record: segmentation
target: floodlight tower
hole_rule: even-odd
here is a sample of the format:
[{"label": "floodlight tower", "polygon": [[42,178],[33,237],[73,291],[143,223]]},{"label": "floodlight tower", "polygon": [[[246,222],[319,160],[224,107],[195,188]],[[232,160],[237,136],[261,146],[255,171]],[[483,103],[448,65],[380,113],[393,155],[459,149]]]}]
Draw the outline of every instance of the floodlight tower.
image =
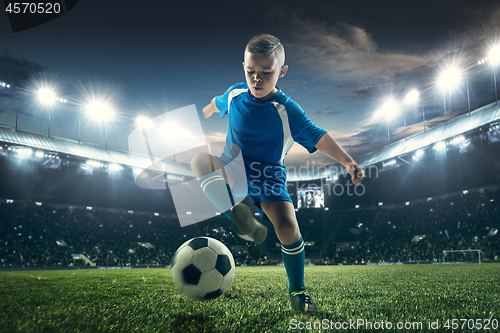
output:
[{"label": "floodlight tower", "polygon": [[382,107],[379,111],[376,112],[375,117],[378,118],[384,118],[387,120],[388,136],[388,143],[390,146],[390,120],[394,118],[399,112],[400,111],[400,107],[398,103],[392,98],[388,98],[384,103]]},{"label": "floodlight tower", "polygon": [[107,128],[108,122],[112,120],[114,116],[114,112],[111,106],[107,103],[102,100],[98,99],[93,99],[87,103],[85,109],[88,116],[95,120],[99,122],[103,122],[105,127],[105,149],[107,149]]},{"label": "floodlight tower", "polygon": [[56,100],[56,96],[54,91],[52,89],[48,88],[40,88],[38,91],[38,97],[39,101],[47,107],[48,113],[48,136],[50,139],[50,126],[51,114],[49,108],[50,106],[54,104]]},{"label": "floodlight tower", "polygon": [[[407,93],[403,102],[408,105],[416,105],[418,102],[419,98],[419,94],[418,90],[414,89],[412,89]],[[407,139],[406,120],[406,111],[404,111],[404,117],[405,135],[405,139]],[[424,116],[424,132],[425,130],[425,114]]]},{"label": "floodlight tower", "polygon": [[437,82],[437,86],[444,92],[444,105],[445,121],[447,122],[446,99],[446,94],[452,91],[459,86],[462,74],[458,67],[453,66],[449,66],[440,74]]},{"label": "floodlight tower", "polygon": [[488,55],[488,59],[493,67],[494,79],[495,99],[497,104],[498,104],[496,76],[497,67],[500,62],[500,44],[497,44],[491,48]]}]

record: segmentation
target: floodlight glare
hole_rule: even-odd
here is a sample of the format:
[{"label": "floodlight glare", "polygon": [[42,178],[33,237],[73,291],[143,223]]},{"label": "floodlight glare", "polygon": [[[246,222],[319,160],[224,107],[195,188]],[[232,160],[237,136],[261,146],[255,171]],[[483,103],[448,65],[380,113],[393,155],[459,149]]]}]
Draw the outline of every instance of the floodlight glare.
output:
[{"label": "floodlight glare", "polygon": [[56,97],[54,91],[50,89],[46,88],[40,88],[38,91],[38,98],[41,103],[46,105],[50,105],[53,104],[56,99]]},{"label": "floodlight glare", "polygon": [[460,143],[464,141],[465,141],[465,137],[463,135],[459,135],[461,136],[455,137],[452,141],[451,139],[451,144],[454,144],[455,145]]},{"label": "floodlight glare", "polygon": [[491,48],[488,55],[489,60],[492,65],[498,65],[500,62],[500,44],[498,44]]},{"label": "floodlight glare", "polygon": [[27,148],[22,148],[18,150],[18,154],[23,158],[25,158],[31,156],[33,152],[31,149]]},{"label": "floodlight glare", "polygon": [[98,161],[92,160],[87,160],[86,164],[94,167],[100,167],[101,165]]},{"label": "floodlight glare", "polygon": [[1,84],[4,88],[6,85],[3,81]]},{"label": "floodlight glare", "polygon": [[148,117],[141,115],[137,117],[135,121],[136,121],[137,126],[141,127],[139,128],[144,128],[148,127],[151,123],[150,124],[150,119]]},{"label": "floodlight glare", "polygon": [[436,143],[434,147],[434,149],[439,150],[445,150],[446,148],[446,143],[441,141],[441,142]]},{"label": "floodlight glare", "polygon": [[377,117],[383,117],[389,120],[395,117],[399,111],[399,106],[397,102],[393,99],[392,98],[385,101],[382,107],[376,114]]},{"label": "floodlight glare", "polygon": [[175,138],[179,136],[183,131],[184,133],[184,128],[177,123],[179,122],[172,120],[168,120],[170,121],[165,122],[162,127],[164,131],[165,136],[169,138]]},{"label": "floodlight glare", "polygon": [[416,104],[419,99],[419,94],[418,90],[414,89],[412,89],[406,94],[404,102],[407,104]]},{"label": "floodlight glare", "polygon": [[449,67],[441,73],[438,79],[437,85],[445,92],[450,91],[454,89],[459,85],[461,78],[462,75],[460,71],[457,67]]},{"label": "floodlight glare", "polygon": [[108,166],[108,170],[111,171],[117,171],[121,170],[121,169],[120,165],[112,163],[113,164],[109,164]]},{"label": "floodlight glare", "polygon": [[113,118],[114,114],[114,113],[110,105],[100,100],[92,100],[85,107],[87,115],[92,118],[98,121],[108,122],[109,121]]}]

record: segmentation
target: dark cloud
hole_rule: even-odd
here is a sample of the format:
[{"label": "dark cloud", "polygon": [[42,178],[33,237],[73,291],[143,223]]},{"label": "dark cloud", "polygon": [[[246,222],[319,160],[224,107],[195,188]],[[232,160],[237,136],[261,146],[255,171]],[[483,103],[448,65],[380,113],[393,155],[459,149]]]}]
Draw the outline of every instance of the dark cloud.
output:
[{"label": "dark cloud", "polygon": [[0,53],[0,80],[9,84],[12,87],[8,89],[0,89],[0,96],[5,96],[10,97],[15,95],[21,98],[30,98],[33,93],[33,89],[37,89],[38,85],[48,82],[57,87],[60,94],[66,96],[69,94],[68,89],[72,90],[65,81],[59,74],[58,69],[48,68],[30,60],[13,56],[9,52]]},{"label": "dark cloud", "polygon": [[28,82],[34,77],[46,71],[46,68],[38,64],[25,59],[17,58],[12,56],[7,52],[2,53],[4,54],[0,54],[0,79],[3,81],[8,83],[12,86],[24,86]]}]

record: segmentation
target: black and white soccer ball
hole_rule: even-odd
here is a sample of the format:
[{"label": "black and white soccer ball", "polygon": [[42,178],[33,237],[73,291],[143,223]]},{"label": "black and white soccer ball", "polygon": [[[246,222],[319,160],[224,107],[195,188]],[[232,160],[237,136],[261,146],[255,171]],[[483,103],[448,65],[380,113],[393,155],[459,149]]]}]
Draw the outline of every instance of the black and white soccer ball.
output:
[{"label": "black and white soccer ball", "polygon": [[215,239],[207,237],[199,237],[188,240],[180,246],[174,255],[173,261],[172,274],[173,279],[178,288],[185,294],[190,297],[199,300],[206,300],[213,299],[221,295],[229,289],[234,278],[235,272],[235,266],[233,256],[227,247],[222,243]]}]

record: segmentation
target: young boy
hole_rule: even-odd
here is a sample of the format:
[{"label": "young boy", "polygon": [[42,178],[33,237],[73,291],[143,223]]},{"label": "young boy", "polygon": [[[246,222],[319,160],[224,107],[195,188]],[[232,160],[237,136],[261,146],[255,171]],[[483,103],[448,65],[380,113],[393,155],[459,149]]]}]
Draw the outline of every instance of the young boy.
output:
[{"label": "young boy", "polygon": [[[243,65],[247,83],[238,83],[229,88],[224,95],[216,97],[202,110],[206,119],[214,113],[220,113],[222,117],[229,115],[229,126],[224,153],[219,158],[206,153],[200,153],[191,162],[192,170],[197,177],[205,194],[218,207],[223,207],[222,198],[227,196],[228,190],[238,197],[249,195],[264,219],[271,221],[282,246],[282,255],[289,282],[289,293],[292,307],[296,312],[313,313],[318,309],[304,286],[304,243],[298,225],[293,204],[286,187],[286,170],[283,164],[285,158],[293,143],[297,142],[303,146],[311,153],[318,149],[347,168],[355,185],[360,184],[364,176],[363,171],[326,131],[319,128],[309,120],[302,109],[276,86],[277,80],[285,76],[289,67],[284,64],[285,58],[284,48],[279,39],[271,35],[264,34],[253,37],[246,46]],[[255,220],[249,207],[242,203],[235,205],[232,200],[233,207],[224,213],[233,223],[237,234],[258,244],[263,242],[267,234],[267,228]],[[246,173],[245,185],[230,164],[237,154],[235,148],[241,151]],[[242,189],[248,193],[239,193]]]}]

